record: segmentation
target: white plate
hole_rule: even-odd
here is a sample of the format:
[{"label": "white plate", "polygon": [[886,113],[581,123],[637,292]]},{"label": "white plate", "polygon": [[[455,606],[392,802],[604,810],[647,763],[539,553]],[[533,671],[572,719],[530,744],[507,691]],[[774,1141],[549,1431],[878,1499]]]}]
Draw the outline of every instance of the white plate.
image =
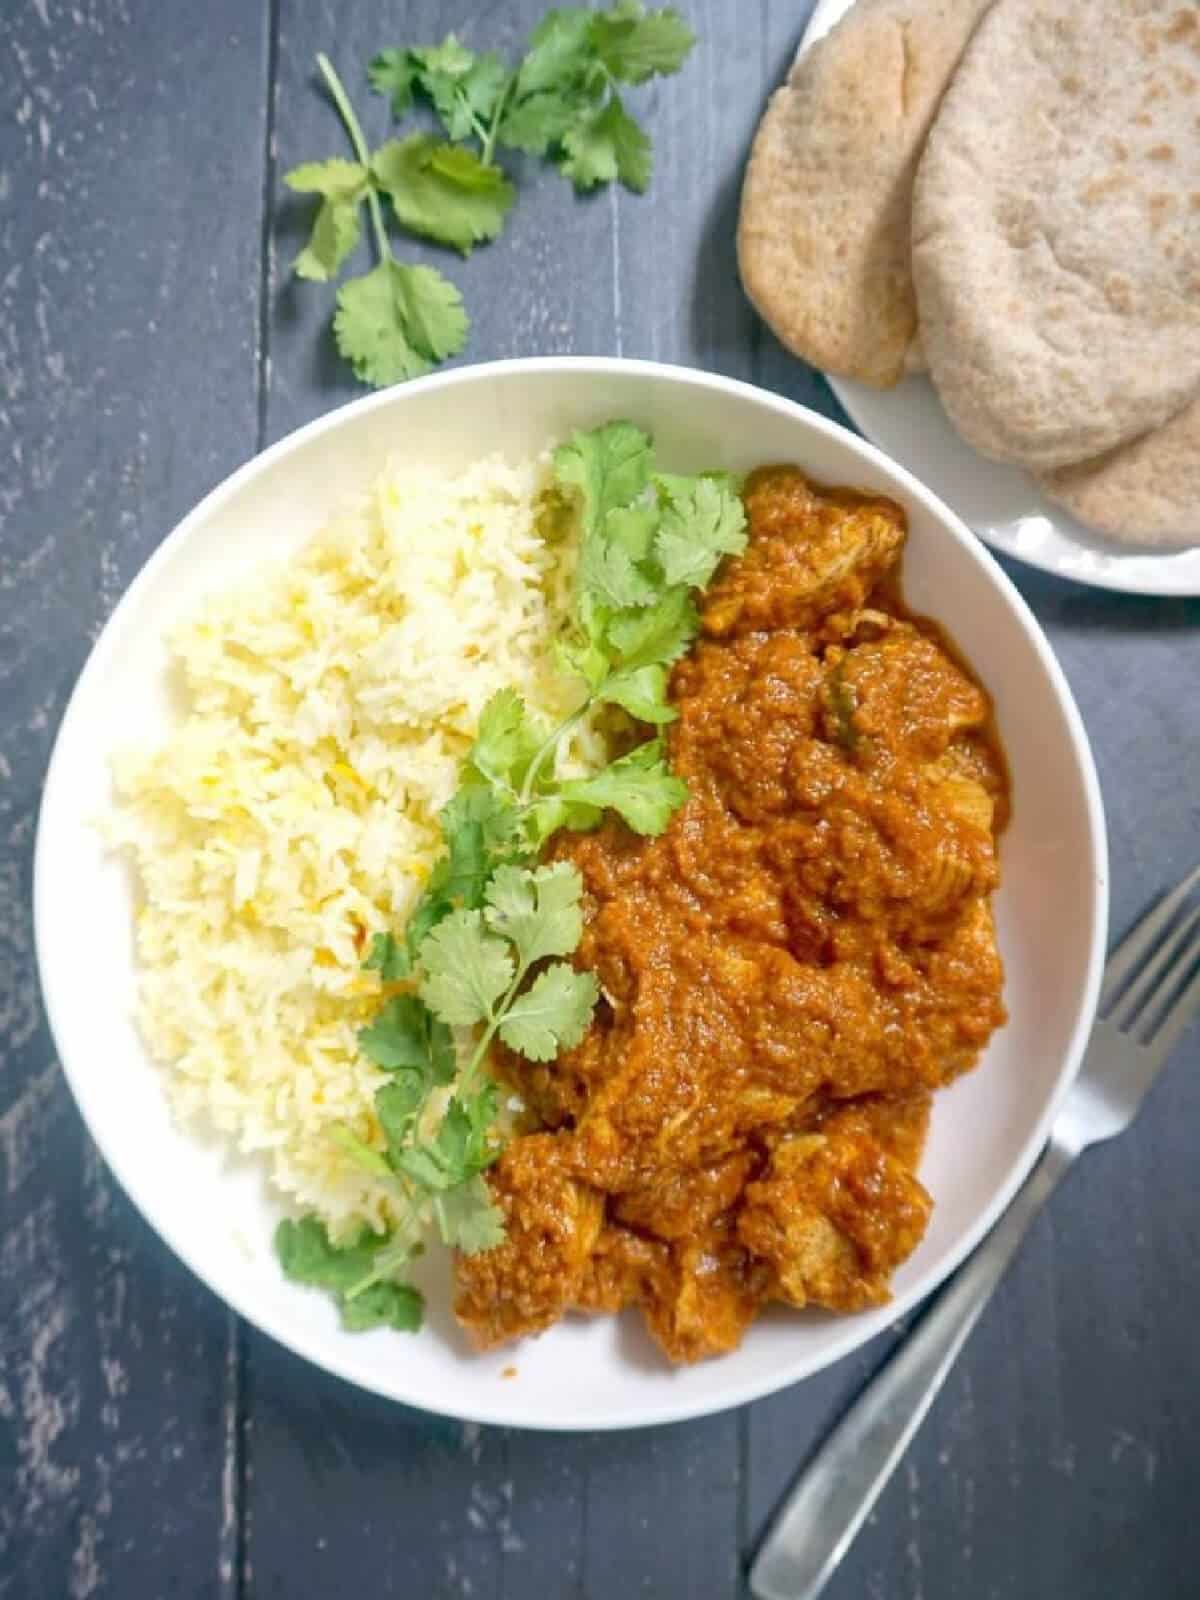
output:
[{"label": "white plate", "polygon": [[[1159,554],[1130,550],[1103,540],[1047,499],[1026,472],[982,458],[961,438],[948,419],[928,378],[914,377],[887,391],[830,375],[828,381],[845,410],[862,433],[920,478],[992,546],[1029,564],[1068,579],[1117,591],[1159,595],[1188,596],[1200,594],[1200,546]],[[802,44],[802,51],[825,33],[851,8],[855,0],[819,0]]]},{"label": "white plate", "polygon": [[[255,1324],[320,1366],[399,1401],[472,1419],[556,1429],[637,1425],[711,1413],[799,1380],[870,1338],[932,1289],[989,1227],[1033,1161],[1088,1036],[1107,926],[1106,853],[1100,798],[1086,737],[1064,679],[1036,623],[1009,580],[967,529],[906,473],[843,429],[785,400],[728,380],[649,363],[563,358],[503,363],[433,377],[355,402],[301,430],[234,474],[183,521],[145,566],[102,633],[69,703],[46,782],[35,863],[35,932],[45,1000],[64,1069],[91,1132],[120,1181],[161,1236],[221,1296]],[[93,823],[110,802],[109,756],[118,743],[162,734],[172,714],[164,672],[166,632],[211,593],[300,543],[397,451],[452,471],[493,450],[524,457],[569,431],[626,415],[654,432],[662,459],[677,472],[791,459],[822,479],[886,491],[907,507],[911,530],[905,572],[910,601],[944,621],[964,642],[995,697],[1015,783],[1015,818],[1004,840],[997,912],[1011,1021],[995,1038],[979,1068],[938,1098],[922,1175],[937,1201],[928,1236],[896,1276],[893,1305],[855,1318],[775,1313],[753,1328],[738,1352],[688,1370],[669,1371],[633,1318],[562,1324],[538,1340],[484,1357],[472,1355],[451,1324],[446,1263],[434,1266],[428,1329],[419,1336],[343,1333],[329,1299],[284,1281],[269,1248],[277,1210],[257,1167],[172,1125],[159,1071],[148,1059],[130,1017],[134,990],[130,884],[122,864],[106,853]]]}]

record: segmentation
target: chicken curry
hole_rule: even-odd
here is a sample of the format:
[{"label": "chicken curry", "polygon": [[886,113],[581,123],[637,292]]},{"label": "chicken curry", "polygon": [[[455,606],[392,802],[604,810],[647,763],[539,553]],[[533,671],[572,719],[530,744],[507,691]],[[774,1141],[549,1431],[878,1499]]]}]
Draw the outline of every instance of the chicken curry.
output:
[{"label": "chicken curry", "polygon": [[503,1051],[497,1067],[522,1097],[531,1118],[488,1175],[508,1226],[504,1244],[456,1262],[456,1315],[481,1347],[541,1331],[570,1311],[611,1312],[637,1305],[668,1358],[685,1363],[731,1350],[768,1302],[852,1312],[887,1300],[891,1274],[921,1240],[932,1204],[916,1173],[934,1091],[973,1065],[1005,1011],[990,897],[998,882],[996,841],[1007,811],[1006,773],[986,694],[934,626],[905,610],[897,583],[905,516],[890,500],[817,487],[792,467],[758,470],[744,487],[750,539],[743,556],[729,560],[703,597],[701,638],[672,672],[671,768],[688,783],[690,797],[660,838],[638,838],[612,817],[592,834],[562,835],[552,854],[577,865],[585,886],[585,933],[576,961],[597,974],[602,996],[593,1025],[578,1047],[543,1065]]}]

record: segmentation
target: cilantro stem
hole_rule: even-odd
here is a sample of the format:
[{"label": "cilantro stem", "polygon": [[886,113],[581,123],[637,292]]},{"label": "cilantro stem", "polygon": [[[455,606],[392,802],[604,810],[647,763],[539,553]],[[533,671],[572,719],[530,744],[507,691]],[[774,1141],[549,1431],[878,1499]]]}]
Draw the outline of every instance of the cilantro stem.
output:
[{"label": "cilantro stem", "polygon": [[[362,167],[369,171],[371,157],[361,126],[339,77],[329,58],[322,52],[318,52],[316,60],[331,97],[346,129],[356,157]],[[378,251],[382,263],[393,258],[386,230],[380,199],[373,185],[367,188],[367,201]]]},{"label": "cilantro stem", "polygon": [[510,1008],[518,990],[529,970],[529,963],[519,962],[512,982],[493,1010],[488,1022],[454,1091],[457,1098],[462,1099],[472,1084],[498,1029]]},{"label": "cilantro stem", "polygon": [[380,1282],[393,1281],[396,1273],[409,1265],[414,1257],[420,1234],[419,1218],[411,1202],[406,1195],[407,1213],[401,1222],[397,1223],[389,1240],[376,1254],[369,1273],[345,1290],[342,1298],[350,1302]]},{"label": "cilantro stem", "polygon": [[560,744],[570,731],[582,721],[594,703],[595,696],[592,692],[574,712],[560,723],[543,743],[530,763],[518,799],[523,808],[531,803],[537,780],[548,758],[556,753]]},{"label": "cilantro stem", "polygon": [[[490,128],[482,139],[481,161],[484,166],[492,165],[499,129],[510,97],[518,76],[517,69],[509,73],[496,105]],[[479,132],[479,124],[475,125]]]}]

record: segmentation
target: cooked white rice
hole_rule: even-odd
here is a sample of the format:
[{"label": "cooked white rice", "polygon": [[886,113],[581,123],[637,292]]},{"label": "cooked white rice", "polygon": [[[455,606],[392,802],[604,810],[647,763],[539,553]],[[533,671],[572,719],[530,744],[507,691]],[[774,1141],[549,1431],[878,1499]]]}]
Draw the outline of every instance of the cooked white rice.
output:
[{"label": "cooked white rice", "polygon": [[356,1032],[381,1003],[378,978],[360,969],[365,937],[403,923],[440,849],[437,813],[451,794],[481,709],[494,690],[511,685],[548,718],[564,716],[578,692],[554,670],[548,646],[564,617],[574,551],[552,497],[546,460],[513,465],[492,458],[455,477],[396,464],[288,563],[209,603],[169,640],[186,682],[189,709],[159,749],[123,752],[114,764],[118,799],[110,834],[134,859],[142,895],[137,920],[140,1026],[152,1055],[165,1066],[176,1112],[220,1130],[243,1152],[265,1152],[278,1189],[340,1230],[353,1219],[387,1220],[386,1188],[355,1169],[329,1134],[339,1122],[370,1138],[372,1096],[384,1076],[357,1051]]}]

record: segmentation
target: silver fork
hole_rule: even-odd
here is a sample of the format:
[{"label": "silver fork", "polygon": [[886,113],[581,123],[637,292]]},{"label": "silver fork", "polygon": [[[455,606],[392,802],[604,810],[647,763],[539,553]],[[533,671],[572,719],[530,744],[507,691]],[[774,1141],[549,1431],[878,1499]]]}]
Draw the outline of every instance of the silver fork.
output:
[{"label": "silver fork", "polygon": [[1100,995],[1099,1015],[1079,1074],[1056,1119],[1045,1152],[997,1225],[884,1369],[868,1385],[804,1471],[774,1519],[751,1570],[750,1587],[757,1600],[817,1600],[907,1448],[1032,1221],[1077,1156],[1089,1145],[1111,1138],[1130,1125],[1144,1097],[1200,1003],[1200,906],[1191,902],[1200,880],[1199,866],[1138,923],[1109,959]]}]

